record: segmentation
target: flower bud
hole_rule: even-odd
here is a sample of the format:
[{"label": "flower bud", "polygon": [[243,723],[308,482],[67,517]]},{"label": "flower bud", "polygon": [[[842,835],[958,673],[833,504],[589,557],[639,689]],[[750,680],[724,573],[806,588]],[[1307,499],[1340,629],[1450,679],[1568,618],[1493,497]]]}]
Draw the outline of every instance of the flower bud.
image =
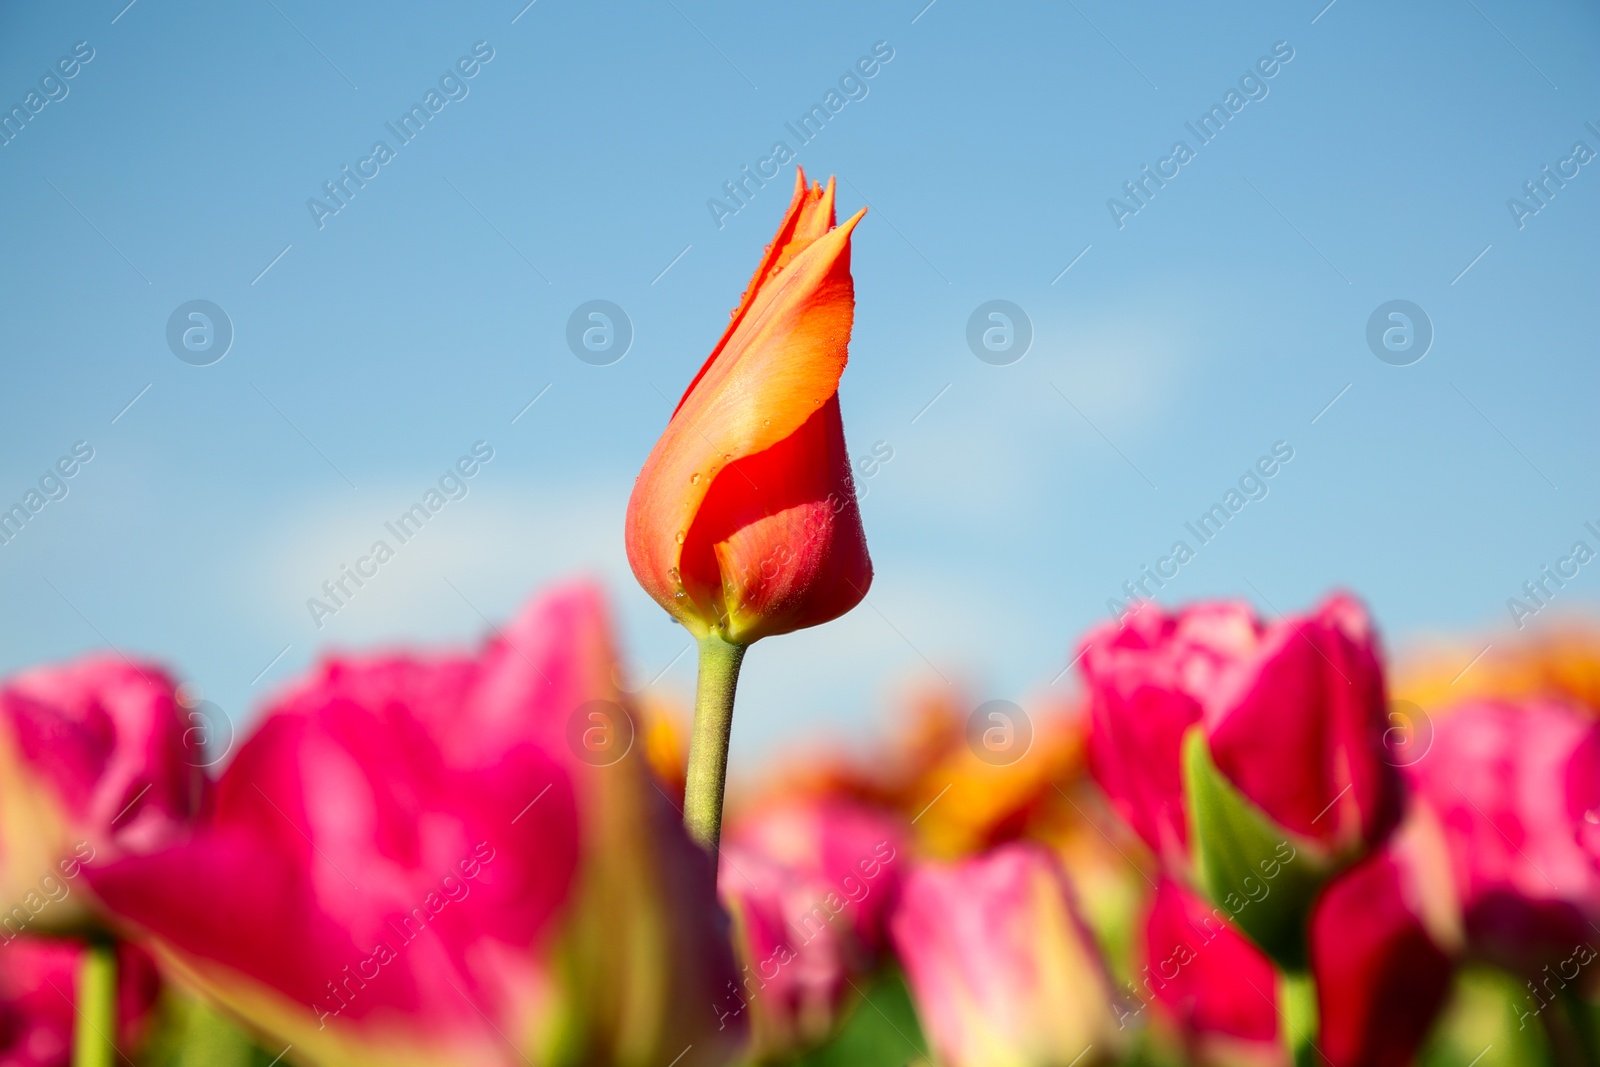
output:
[{"label": "flower bud", "polygon": [[684,394],[636,480],[626,518],[626,548],[635,575],[648,594],[699,638],[713,631],[736,645],[828,621],[847,612],[864,598],[872,574],[844,440],[837,390],[846,361],[854,307],[849,237],[865,210],[836,226],[833,185],[808,187],[798,168],[795,194],[787,213],[721,339]]}]

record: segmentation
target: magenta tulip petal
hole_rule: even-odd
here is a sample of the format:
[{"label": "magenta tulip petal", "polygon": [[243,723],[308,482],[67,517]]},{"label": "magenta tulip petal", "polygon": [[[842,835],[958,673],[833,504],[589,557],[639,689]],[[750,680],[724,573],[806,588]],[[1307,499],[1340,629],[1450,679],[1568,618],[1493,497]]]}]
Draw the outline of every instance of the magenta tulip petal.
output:
[{"label": "magenta tulip petal", "polygon": [[1276,971],[1271,961],[1233,926],[1226,914],[1169,879],[1161,879],[1145,926],[1146,964],[1137,992],[1141,999],[1153,996],[1188,1044],[1214,1037],[1271,1045],[1280,1041]]},{"label": "magenta tulip petal", "polygon": [[[535,1008],[515,1002],[511,990],[535,984],[534,953],[554,911],[566,896],[578,852],[571,786],[554,761],[533,748],[507,754],[497,766],[449,767],[395,690],[374,709],[351,703],[336,683],[324,703],[305,693],[277,710],[239,753],[219,784],[216,818],[210,832],[186,846],[89,872],[96,891],[118,914],[157,936],[172,958],[248,1018],[251,1000],[268,1000],[272,1013],[304,1012],[295,1036],[314,1055],[320,1033],[358,1032],[378,1045],[411,1032],[412,1041],[470,1050],[462,1062],[499,1063],[503,1039],[496,1032]],[[393,664],[377,663],[371,674],[395,678]],[[368,696],[385,688],[369,676],[361,680]],[[347,663],[335,674],[365,674]],[[512,822],[535,795],[539,802]]]},{"label": "magenta tulip petal", "polygon": [[1332,882],[1319,900],[1311,921],[1311,958],[1318,991],[1320,1023],[1319,1048],[1332,1067],[1409,1067],[1448,997],[1454,964],[1450,954],[1433,937],[1424,918],[1423,892],[1402,857],[1391,850],[1373,855]]},{"label": "magenta tulip petal", "polygon": [[1255,646],[1258,627],[1247,607],[1238,603],[1199,604],[1177,615],[1166,615],[1153,605],[1144,606],[1121,626],[1107,624],[1091,632],[1084,642],[1082,669],[1090,691],[1093,722],[1089,752],[1092,772],[1117,809],[1159,856],[1181,855],[1187,847],[1188,827],[1184,809],[1181,758],[1182,736],[1202,715],[1202,694],[1215,687],[1230,664]]},{"label": "magenta tulip petal", "polygon": [[1207,696],[1205,718],[1215,762],[1236,786],[1288,830],[1346,851],[1358,842],[1378,840],[1398,823],[1400,809],[1399,781],[1384,757],[1383,734],[1387,724],[1384,685],[1374,639],[1362,608],[1348,597],[1334,595],[1310,617],[1287,619],[1268,628],[1254,654]]},{"label": "magenta tulip petal", "polygon": [[734,823],[728,833],[728,841],[758,853],[828,887],[833,892],[852,903],[848,920],[852,935],[871,953],[885,945],[887,917],[897,900],[904,864],[907,829],[899,819],[866,806],[841,799],[776,804]]}]

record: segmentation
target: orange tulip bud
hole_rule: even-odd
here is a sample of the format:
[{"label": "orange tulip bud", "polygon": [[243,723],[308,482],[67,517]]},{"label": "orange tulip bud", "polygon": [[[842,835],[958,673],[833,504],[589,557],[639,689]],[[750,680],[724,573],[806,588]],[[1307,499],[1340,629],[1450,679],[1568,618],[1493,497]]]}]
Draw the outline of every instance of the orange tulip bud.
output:
[{"label": "orange tulip bud", "polygon": [[699,638],[714,633],[738,645],[835,619],[859,603],[871,582],[871,569],[843,435],[837,389],[846,361],[854,305],[849,236],[865,210],[836,226],[833,183],[809,186],[798,169],[796,190],[786,215],[721,339],[685,393],[636,481],[627,513],[627,554],[644,590]]}]

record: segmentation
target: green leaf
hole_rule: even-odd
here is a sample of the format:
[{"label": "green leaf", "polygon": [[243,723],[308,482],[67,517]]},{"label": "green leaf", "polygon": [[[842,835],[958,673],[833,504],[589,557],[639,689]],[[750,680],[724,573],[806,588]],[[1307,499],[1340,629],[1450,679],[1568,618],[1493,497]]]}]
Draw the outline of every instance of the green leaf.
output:
[{"label": "green leaf", "polygon": [[927,1056],[927,1048],[909,992],[899,971],[891,968],[864,990],[864,996],[838,1033],[825,1045],[795,1060],[794,1067],[903,1067]]},{"label": "green leaf", "polygon": [[163,995],[153,1032],[136,1060],[143,1067],[266,1067],[277,1061],[282,1049],[266,1049],[237,1024],[199,1000],[169,990]]},{"label": "green leaf", "polygon": [[1200,885],[1212,902],[1285,970],[1304,970],[1307,960],[1306,923],[1314,896],[1332,873],[1332,865],[1309,844],[1277,824],[1227,780],[1213,762],[1204,733],[1198,725],[1191,727],[1183,742],[1183,773],[1193,850],[1198,860]]}]

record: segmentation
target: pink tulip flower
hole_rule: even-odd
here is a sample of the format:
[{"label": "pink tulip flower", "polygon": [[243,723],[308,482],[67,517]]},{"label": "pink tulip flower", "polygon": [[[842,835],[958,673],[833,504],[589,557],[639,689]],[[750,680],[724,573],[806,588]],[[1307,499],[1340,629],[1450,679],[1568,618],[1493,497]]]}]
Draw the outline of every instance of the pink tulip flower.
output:
[{"label": "pink tulip flower", "polygon": [[537,601],[478,656],[392,656],[330,660],[276,702],[219,781],[214,819],[193,841],[152,855],[128,858],[90,873],[95,891],[134,931],[150,936],[165,965],[253,1026],[295,1047],[295,1055],[313,1064],[484,1067],[571,1062],[664,1063],[692,1043],[683,1065],[722,1062],[742,1033],[719,1037],[712,1001],[734,970],[708,861],[683,833],[669,804],[653,787],[639,750],[623,748],[603,762],[568,739],[597,707],[615,709],[613,727],[626,730],[604,614],[594,591],[578,586]]},{"label": "pink tulip flower", "polygon": [[1595,988],[1595,924],[1600,915],[1600,725],[1560,703],[1475,701],[1441,717],[1433,725],[1431,746],[1406,769],[1414,791],[1406,822],[1388,846],[1331,883],[1316,906],[1311,925],[1312,963],[1319,990],[1322,1052],[1334,1067],[1400,1067],[1410,1064],[1446,1001],[1452,972],[1463,961],[1479,960],[1507,968],[1527,979],[1528,991],[1514,1005],[1520,1029],[1547,1023],[1553,1043],[1571,1042],[1565,997]]},{"label": "pink tulip flower", "polygon": [[1575,975],[1560,976],[1561,965],[1580,945],[1600,946],[1595,924],[1600,923],[1600,725],[1564,703],[1536,701],[1521,704],[1481,701],[1468,704],[1435,722],[1433,747],[1408,770],[1418,796],[1436,813],[1444,828],[1471,954],[1541,982],[1555,972],[1554,990],[1573,980]]},{"label": "pink tulip flower", "polygon": [[932,865],[916,868],[905,881],[890,931],[936,1062],[946,1067],[1053,1067],[1104,1062],[1121,1044],[1107,972],[1093,940],[1078,916],[1070,888],[1055,854],[1037,845],[1018,842],[952,866]]},{"label": "pink tulip flower", "polygon": [[834,1032],[878,961],[887,939],[886,919],[898,896],[905,849],[904,829],[897,820],[847,800],[792,801],[764,809],[732,825],[722,847],[719,891],[734,919],[742,966],[738,984],[731,983],[720,1006],[724,1019],[748,1014],[751,1030],[751,1062],[781,1061],[825,1040]]},{"label": "pink tulip flower", "polygon": [[1119,812],[1157,853],[1182,870],[1188,864],[1189,826],[1181,764],[1182,739],[1192,726],[1203,731],[1213,761],[1228,781],[1285,831],[1334,853],[1353,854],[1381,838],[1398,822],[1402,798],[1397,775],[1385,756],[1386,701],[1376,637],[1360,604],[1337,593],[1310,614],[1264,625],[1244,603],[1202,603],[1169,615],[1153,604],[1144,605],[1121,625],[1104,625],[1086,637],[1082,661],[1092,704],[1091,769]]},{"label": "pink tulip flower", "polygon": [[29,669],[0,685],[0,942],[27,933],[78,931],[94,921],[79,876],[85,864],[103,864],[123,855],[152,850],[182,839],[209,799],[209,784],[186,738],[172,679],[159,667],[111,656],[89,656],[67,664]]},{"label": "pink tulip flower", "polygon": [[1336,593],[1310,614],[1264,625],[1241,603],[1201,604],[1170,615],[1149,603],[1118,625],[1106,625],[1087,636],[1081,656],[1091,702],[1090,768],[1114,805],[1178,878],[1205,891],[1274,960],[1292,969],[1305,966],[1305,919],[1317,891],[1329,876],[1384,838],[1398,822],[1403,795],[1400,777],[1384,744],[1388,713],[1376,639],[1361,605]]}]

